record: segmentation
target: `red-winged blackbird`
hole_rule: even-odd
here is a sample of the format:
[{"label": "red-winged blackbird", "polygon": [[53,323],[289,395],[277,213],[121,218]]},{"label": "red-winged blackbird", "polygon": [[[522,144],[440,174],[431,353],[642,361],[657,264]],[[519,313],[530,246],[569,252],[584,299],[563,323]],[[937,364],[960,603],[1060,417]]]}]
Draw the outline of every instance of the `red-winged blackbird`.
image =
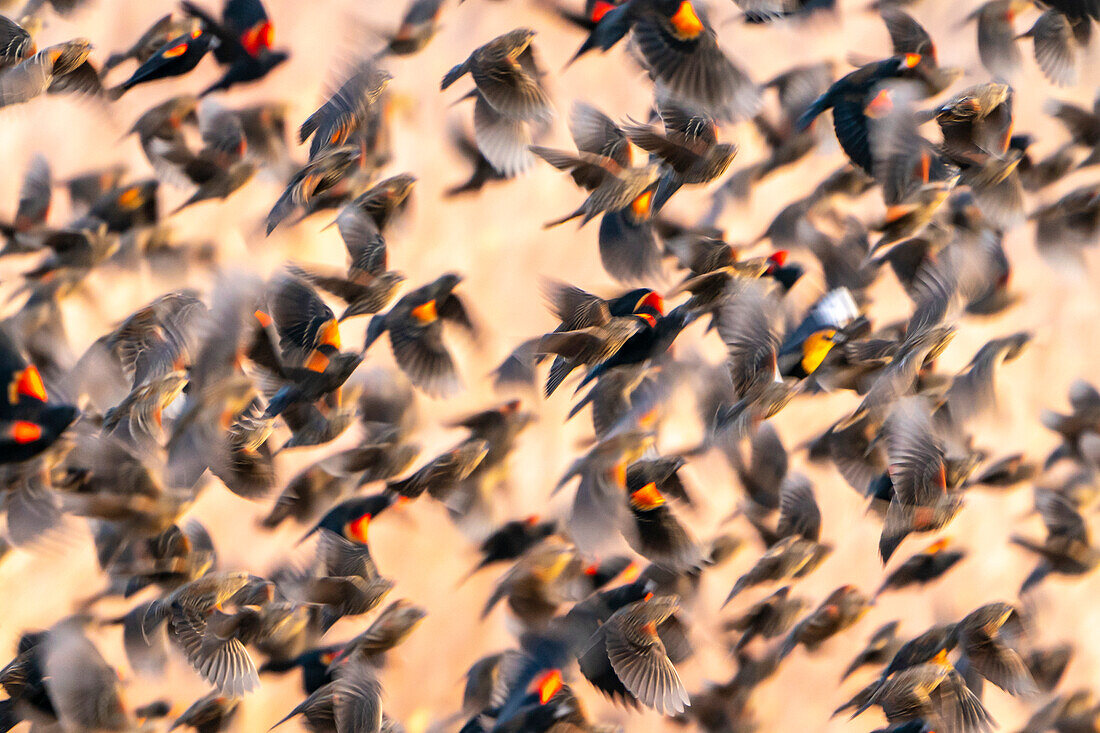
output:
[{"label": "red-winged blackbird", "polygon": [[222,78],[198,95],[203,96],[215,91],[226,90],[235,84],[259,80],[289,58],[289,52],[271,49],[274,38],[274,29],[260,0],[227,0],[223,9],[221,22],[217,21],[194,3],[184,0],[182,6],[185,12],[199,19],[205,31],[216,37],[218,42],[214,50],[215,59],[227,68]]},{"label": "red-winged blackbird", "polygon": [[658,93],[699,108],[718,119],[744,119],[755,113],[760,103],[759,90],[746,73],[732,63],[718,45],[716,33],[698,13],[691,0],[630,0],[604,13],[584,43],[574,56],[574,60],[588,51],[597,48],[607,51],[630,32],[647,69],[657,85]]},{"label": "red-winged blackbird", "polygon": [[439,396],[453,393],[461,387],[461,381],[453,360],[442,339],[444,322],[450,322],[472,334],[476,330],[461,299],[454,291],[463,278],[451,272],[403,296],[387,313],[374,316],[368,326],[364,349],[368,349],[383,333],[389,333],[392,350],[398,365],[414,384],[429,394]]},{"label": "red-winged blackbird", "polygon": [[111,54],[103,64],[102,70],[105,74],[115,67],[132,58],[137,62],[138,66],[143,64],[153,56],[170,40],[191,31],[196,25],[196,21],[186,16],[182,17],[171,13],[163,16],[153,23],[146,32],[125,51]]},{"label": "red-winged blackbird", "polygon": [[0,384],[4,385],[0,398],[0,463],[22,462],[41,453],[51,446],[77,417],[78,411],[75,406],[56,402],[50,402],[41,376],[37,368],[25,361],[14,343],[7,335],[0,331]]},{"label": "red-winged blackbird", "polygon": [[195,28],[168,41],[151,57],[141,64],[126,81],[110,90],[111,97],[118,98],[127,91],[137,85],[170,77],[183,75],[193,70],[212,47],[215,39],[214,35],[199,28]]},{"label": "red-winged blackbird", "polygon": [[833,110],[834,129],[842,147],[852,161],[870,174],[874,175],[872,151],[868,131],[868,120],[866,109],[880,91],[881,83],[894,79],[914,78],[914,70],[922,61],[921,54],[909,53],[864,65],[838,80],[804,112],[797,122],[799,129],[806,129],[820,114],[829,109]]}]

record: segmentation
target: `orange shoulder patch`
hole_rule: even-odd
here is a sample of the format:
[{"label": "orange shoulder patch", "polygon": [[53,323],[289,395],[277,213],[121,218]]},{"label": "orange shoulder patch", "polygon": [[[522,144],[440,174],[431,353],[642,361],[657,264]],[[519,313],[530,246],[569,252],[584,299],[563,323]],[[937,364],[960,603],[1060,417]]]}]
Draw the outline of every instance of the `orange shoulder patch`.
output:
[{"label": "orange shoulder patch", "polygon": [[163,51],[161,55],[164,58],[175,58],[183,55],[188,49],[189,45],[186,41]]},{"label": "orange shoulder patch", "polygon": [[676,12],[670,19],[672,25],[680,36],[686,38],[694,38],[698,36],[704,28],[703,24],[692,4],[689,0],[683,0]]}]

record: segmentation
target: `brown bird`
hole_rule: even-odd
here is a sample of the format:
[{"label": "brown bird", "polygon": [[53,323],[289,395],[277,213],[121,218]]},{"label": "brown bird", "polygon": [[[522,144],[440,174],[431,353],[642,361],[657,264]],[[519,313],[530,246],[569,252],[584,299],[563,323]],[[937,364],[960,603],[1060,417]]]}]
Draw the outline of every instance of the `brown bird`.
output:
[{"label": "brown bird", "polygon": [[895,620],[885,624],[877,629],[872,635],[864,649],[859,652],[845,670],[841,679],[845,680],[864,666],[873,665],[884,665],[891,659],[901,646],[901,642],[897,635],[900,622]]},{"label": "brown bird", "polygon": [[1038,470],[1036,465],[1027,459],[1024,454],[1016,453],[992,461],[969,480],[971,485],[1002,488],[1008,488],[1016,486],[1034,477]]},{"label": "brown bird", "polygon": [[398,599],[385,608],[366,630],[345,644],[342,650],[332,661],[329,668],[334,668],[349,661],[365,661],[378,667],[385,654],[403,642],[427,615],[427,611],[405,599]]},{"label": "brown bird", "polygon": [[1023,184],[1016,170],[1023,153],[1010,146],[1013,127],[1013,91],[1006,84],[986,83],[961,92],[939,108],[935,118],[945,138],[940,148],[949,160],[961,169],[960,183],[969,187],[980,212],[987,220],[1005,230],[1017,226],[1024,221]]},{"label": "brown bird", "polygon": [[254,689],[259,682],[255,666],[243,644],[253,639],[259,631],[257,607],[244,606],[229,614],[220,608],[240,591],[258,579],[245,572],[220,572],[207,575],[182,586],[163,598],[156,600],[148,607],[142,620],[142,633],[148,638],[164,623],[167,627],[169,637],[183,650],[192,666],[210,683],[227,695],[238,697]]},{"label": "brown bird", "polygon": [[682,712],[691,702],[657,632],[657,627],[679,609],[679,599],[674,596],[647,597],[616,610],[598,630],[590,643],[590,647],[579,660],[582,673],[591,681],[604,675],[608,664],[622,696],[634,700],[663,714]]},{"label": "brown bird", "polygon": [[888,721],[893,724],[919,719],[930,720],[940,729],[954,733],[979,733],[992,730],[994,721],[979,700],[967,687],[962,678],[942,655],[932,662],[911,667],[891,675],[853,715],[855,717],[871,706],[881,707]]},{"label": "brown bird", "polygon": [[806,605],[802,598],[790,598],[790,586],[785,586],[753,605],[739,616],[729,621],[724,625],[727,630],[735,630],[742,633],[735,647],[735,651],[740,651],[758,636],[767,639],[771,639],[788,632]]},{"label": "brown bird", "polygon": [[134,722],[123,703],[119,672],[109,665],[85,632],[89,622],[88,617],[74,616],[60,621],[46,631],[25,633],[20,637],[18,654],[0,673],[0,684],[11,699],[4,723],[14,726],[24,719],[36,726],[53,725],[74,730],[97,730],[114,731],[133,730]]},{"label": "brown bird", "polygon": [[531,125],[544,126],[553,115],[553,107],[543,83],[532,43],[535,31],[525,28],[519,28],[502,35],[478,48],[463,62],[452,68],[443,78],[440,89],[446,89],[468,73],[474,80],[476,91],[471,95],[475,100],[474,121],[475,139],[478,149],[502,176],[511,177],[528,169],[533,161],[527,148],[533,140]]},{"label": "brown bird", "polygon": [[1089,154],[1077,167],[1083,167],[1100,162],[1100,103],[1095,99],[1091,109],[1064,102],[1058,102],[1051,105],[1049,112],[1065,129],[1071,136],[1070,145],[1085,148]]},{"label": "brown bird", "polygon": [[1095,244],[1100,233],[1100,184],[1091,184],[1074,189],[1055,202],[1042,207],[1031,213],[1028,217],[1036,221],[1035,243],[1040,252],[1055,259],[1066,258],[1073,262],[1081,258],[1080,248]]},{"label": "brown bird", "polygon": [[20,24],[4,16],[0,23],[0,38],[4,39],[3,49],[0,53],[0,67],[9,68],[34,55],[38,50],[30,32]]},{"label": "brown bird", "polygon": [[808,651],[813,652],[824,642],[858,622],[869,608],[869,600],[855,587],[847,585],[836,589],[824,600],[818,608],[798,623],[789,633],[779,651],[780,659],[784,658],[799,644],[803,645]]},{"label": "brown bird", "polygon": [[1035,493],[1035,505],[1041,516],[1047,531],[1046,539],[1041,543],[1016,535],[1011,536],[1012,542],[1039,556],[1039,563],[1026,579],[1021,587],[1021,594],[1031,589],[1052,573],[1071,575],[1081,575],[1091,572],[1100,562],[1100,549],[1091,544],[1089,529],[1084,518],[1069,497],[1049,489],[1037,489]]},{"label": "brown bird", "polygon": [[665,102],[659,110],[665,129],[662,133],[647,125],[630,125],[623,130],[632,143],[664,160],[675,173],[679,182],[687,185],[708,183],[722,176],[732,161],[738,149],[734,143],[717,143],[717,128],[713,120],[672,102]]},{"label": "brown bird", "polygon": [[58,92],[101,93],[102,89],[97,72],[87,60],[93,46],[87,39],[80,38],[49,47],[38,52],[15,65],[0,70],[0,107],[24,103],[46,92]]},{"label": "brown bird", "polygon": [[1050,7],[1046,8],[1029,30],[1019,37],[1030,37],[1033,42],[1033,55],[1043,75],[1052,83],[1062,87],[1077,84],[1082,55],[1091,35],[1090,25],[1100,13],[1097,9],[1079,8],[1070,3],[1055,3]]},{"label": "brown bird", "polygon": [[720,430],[730,429],[737,435],[746,435],[749,427],[776,414],[791,400],[796,388],[795,380],[786,378],[779,372],[778,353],[782,344],[778,320],[779,312],[774,294],[762,287],[758,281],[750,280],[744,284],[742,291],[723,304],[718,314],[718,331],[727,349],[727,364],[733,385],[734,403],[721,408],[716,418],[716,427]]},{"label": "brown bird", "polygon": [[1022,63],[1022,56],[1016,44],[1017,35],[1013,25],[1016,18],[1030,7],[1030,3],[1023,0],[987,0],[968,16],[968,20],[977,20],[977,45],[980,59],[983,65],[996,79],[1011,79],[1016,76]]},{"label": "brown bird", "polygon": [[381,733],[392,728],[384,727],[382,688],[373,669],[363,663],[350,663],[340,666],[334,680],[317,689],[273,727],[278,726],[295,716],[302,715],[305,726],[313,731],[335,731],[339,733]]},{"label": "brown bird", "polygon": [[966,667],[1003,690],[1014,695],[1030,695],[1038,690],[1022,657],[1013,646],[1021,641],[1024,635],[1024,627],[1019,613],[1012,605],[1002,602],[993,602],[985,605],[968,614],[956,626],[956,635],[963,662]]},{"label": "brown bird", "polygon": [[584,576],[585,565],[577,554],[574,547],[555,537],[551,536],[528,550],[500,580],[481,611],[482,618],[486,617],[500,601],[507,599],[509,608],[528,627],[543,627],[554,615],[561,604],[569,600],[574,600],[577,593],[577,579]]},{"label": "brown bird", "polygon": [[963,500],[959,492],[948,486],[944,449],[935,435],[926,403],[920,398],[907,398],[896,404],[885,426],[890,479],[893,494],[887,509],[879,546],[883,562],[887,561],[906,536],[913,532],[929,532],[941,529],[952,520],[961,508]]},{"label": "brown bird", "polygon": [[387,44],[381,53],[391,53],[395,55],[409,55],[417,53],[427,46],[439,29],[439,20],[442,10],[442,0],[411,0],[398,28],[387,36]]},{"label": "brown bird", "polygon": [[658,179],[658,165],[648,164],[637,167],[624,167],[612,158],[582,151],[572,153],[532,145],[530,150],[560,170],[570,173],[579,184],[590,191],[587,199],[576,211],[560,219],[548,223],[543,226],[549,228],[577,218],[582,218],[582,226],[600,214],[633,206],[645,211],[650,207],[652,192]]},{"label": "brown bird", "polygon": [[739,577],[723,605],[727,604],[745,589],[765,583],[803,577],[818,567],[832,552],[832,545],[820,544],[795,533],[770,546],[749,571]]},{"label": "brown bird", "polygon": [[359,146],[347,145],[325,147],[308,163],[296,173],[268,215],[266,222],[266,231],[269,235],[278,225],[298,207],[307,206],[316,198],[341,182],[360,158],[361,152]]},{"label": "brown bird", "polygon": [[322,159],[327,152],[345,146],[367,121],[370,114],[392,77],[388,72],[378,67],[372,59],[365,59],[354,64],[342,83],[337,87],[323,105],[310,115],[299,129],[298,137],[300,144],[312,138],[309,156],[311,162]]},{"label": "brown bird", "polygon": [[339,216],[336,223],[350,259],[346,275],[319,266],[291,264],[289,268],[291,272],[345,301],[347,306],[339,318],[341,322],[349,317],[378,313],[390,303],[405,278],[402,273],[388,269],[388,251],[384,237],[367,214],[356,208],[347,208]]},{"label": "brown bird", "polygon": [[224,199],[248,183],[257,169],[255,163],[247,157],[247,140],[241,122],[235,112],[220,107],[207,100],[199,111],[199,123],[204,145],[198,153],[187,152],[179,164],[180,171],[190,183],[198,187],[191,197],[181,204],[173,213],[200,202],[212,199]]},{"label": "brown bird", "polygon": [[39,249],[42,245],[38,240],[46,223],[52,200],[52,175],[48,160],[42,154],[36,154],[29,163],[21,183],[18,203],[14,218],[8,223],[0,222],[0,232],[6,239],[4,246],[0,251],[0,255],[29,252]]},{"label": "brown bird", "polygon": [[388,482],[386,489],[408,499],[416,499],[426,491],[435,499],[446,502],[447,498],[457,485],[472,473],[486,456],[489,450],[489,442],[475,438],[471,438],[434,458],[408,477]]},{"label": "brown bird", "polygon": [[323,606],[321,617],[321,630],[326,631],[342,617],[365,614],[379,605],[393,588],[394,582],[381,575],[372,557],[368,543],[369,524],[396,502],[393,494],[383,493],[346,499],[328,511],[317,524],[303,538],[318,533],[316,571],[295,582],[305,600]]}]

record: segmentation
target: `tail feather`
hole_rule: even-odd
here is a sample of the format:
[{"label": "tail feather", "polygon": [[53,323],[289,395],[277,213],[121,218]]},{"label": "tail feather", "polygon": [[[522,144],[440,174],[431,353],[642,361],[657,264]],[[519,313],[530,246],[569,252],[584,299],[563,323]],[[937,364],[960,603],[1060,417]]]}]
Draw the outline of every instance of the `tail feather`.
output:
[{"label": "tail feather", "polygon": [[103,64],[101,68],[101,73],[104,74],[122,63],[127,59],[127,55],[123,53],[114,53],[109,56]]},{"label": "tail feather", "polygon": [[799,117],[796,123],[796,127],[799,131],[803,131],[810,127],[816,118],[821,115],[824,111],[832,106],[832,100],[831,95],[827,92],[814,101]]},{"label": "tail feather", "polygon": [[370,322],[366,333],[363,351],[368,350],[373,343],[379,338],[386,329],[385,319],[383,315],[375,315]]},{"label": "tail feather", "polygon": [[597,48],[603,51],[609,50],[624,37],[631,27],[630,2],[608,11],[600,20],[592,30],[582,45],[566,64],[566,68],[583,55],[592,50]]},{"label": "tail feather", "polygon": [[[583,205],[570,214],[559,219],[548,222],[543,225],[543,229],[549,229],[580,217],[585,214],[585,208]],[[585,223],[591,219],[591,215],[585,219]]]},{"label": "tail feather", "polygon": [[155,600],[148,605],[143,614],[141,620],[141,633],[146,642],[167,617],[167,605],[161,600]]},{"label": "tail feather", "polygon": [[1052,569],[1046,561],[1041,561],[1024,581],[1019,592],[1022,595],[1028,592],[1046,578],[1050,573]]},{"label": "tail feather", "polygon": [[455,66],[445,74],[441,82],[440,90],[445,90],[468,72],[469,68],[468,62],[464,62]]},{"label": "tail feather", "polygon": [[564,358],[558,357],[553,363],[548,374],[544,392],[546,397],[549,398],[572,372],[574,368],[573,364]]},{"label": "tail feather", "polygon": [[801,625],[797,625],[786,637],[778,653],[778,660],[784,660],[795,648],[799,642],[799,637],[801,629]]}]

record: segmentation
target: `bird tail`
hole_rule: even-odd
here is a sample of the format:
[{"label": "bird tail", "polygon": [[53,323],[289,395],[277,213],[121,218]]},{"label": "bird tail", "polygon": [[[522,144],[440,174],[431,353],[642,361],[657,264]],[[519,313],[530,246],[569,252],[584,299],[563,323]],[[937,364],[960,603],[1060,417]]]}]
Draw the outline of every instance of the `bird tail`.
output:
[{"label": "bird tail", "polygon": [[582,45],[566,64],[567,68],[583,55],[596,48],[606,52],[622,39],[630,29],[631,25],[628,3],[607,11],[592,30]]},{"label": "bird tail", "polygon": [[548,222],[543,225],[543,229],[549,229],[580,217],[585,214],[585,209],[583,205],[573,212],[559,219]]},{"label": "bird tail", "polygon": [[827,92],[816,99],[799,117],[796,123],[796,128],[800,131],[806,130],[814,121],[819,116],[832,105],[832,99]]},{"label": "bird tail", "polygon": [[802,625],[798,625],[788,634],[779,650],[777,659],[781,661],[787,657],[795,648],[799,642],[799,637]]},{"label": "bird tail", "polygon": [[368,326],[365,337],[363,351],[366,352],[370,347],[382,334],[386,329],[385,320],[382,315],[375,315],[371,320]]},{"label": "bird tail", "polygon": [[103,64],[101,68],[101,73],[104,74],[125,61],[127,57],[124,53],[114,53],[109,56]]},{"label": "bird tail", "polygon": [[155,600],[148,605],[143,614],[140,628],[143,638],[148,642],[149,638],[164,621],[167,617],[167,605],[161,600]]},{"label": "bird tail", "polygon": [[722,605],[723,609],[727,605],[738,595],[742,592],[747,585],[747,576],[743,576],[738,579],[725,600]]},{"label": "bird tail", "polygon": [[448,88],[460,78],[469,72],[469,66],[467,62],[464,62],[455,66],[445,74],[441,82],[440,89],[444,90]]},{"label": "bird tail", "polygon": [[1022,595],[1026,593],[1036,586],[1050,574],[1051,568],[1049,564],[1044,561],[1039,563],[1023,582],[1020,589],[1019,594]]},{"label": "bird tail", "polygon": [[547,377],[544,393],[548,399],[564,381],[574,369],[574,365],[568,360],[558,356],[553,362]]}]

